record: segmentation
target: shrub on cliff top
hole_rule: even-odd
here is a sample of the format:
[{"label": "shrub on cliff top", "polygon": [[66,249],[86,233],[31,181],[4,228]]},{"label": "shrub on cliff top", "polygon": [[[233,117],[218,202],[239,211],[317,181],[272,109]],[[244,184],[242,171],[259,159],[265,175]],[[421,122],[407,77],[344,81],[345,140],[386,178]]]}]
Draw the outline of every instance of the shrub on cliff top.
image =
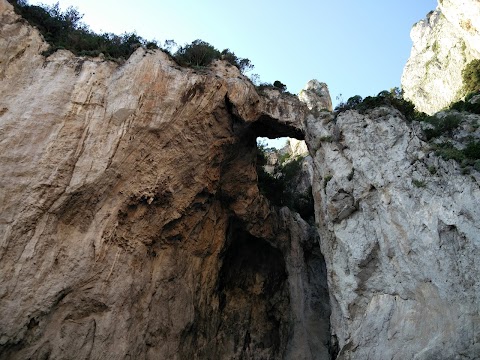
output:
[{"label": "shrub on cliff top", "polygon": [[[44,5],[37,6],[28,4],[26,0],[8,0],[13,6],[16,12],[39,30],[51,47],[44,55],[48,55],[59,49],[66,49],[77,55],[84,56],[97,56],[102,52],[107,59],[127,59],[140,45],[150,49],[160,48],[156,41],[147,41],[135,33],[125,33],[119,36],[111,33],[97,34],[93,32],[81,21],[83,17],[75,7],[69,7],[63,13],[59,7],[59,2],[52,6]],[[254,67],[249,59],[237,57],[232,51],[226,49],[221,52],[205,41],[196,40],[191,43],[182,47],[173,56],[180,65],[189,66],[208,66],[214,59],[222,59],[237,67],[243,74]],[[165,52],[169,53],[175,42],[168,39],[165,43]]]},{"label": "shrub on cliff top", "polygon": [[361,96],[357,95],[350,98],[345,102],[340,103],[334,110],[339,113],[349,110],[356,110],[363,114],[369,109],[381,106],[392,106],[401,112],[409,121],[415,120],[419,120],[426,115],[415,110],[413,103],[403,98],[403,93],[399,88],[394,88],[389,91],[385,90],[380,92],[376,97],[368,96],[363,100]]},{"label": "shrub on cliff top", "polygon": [[233,52],[228,49],[224,49],[221,53],[221,59],[226,61],[235,66],[240,70],[240,72],[244,74],[252,70],[253,70],[254,66],[249,59],[245,58],[240,58],[236,56],[234,52]]},{"label": "shrub on cliff top", "polygon": [[152,49],[156,46],[156,42],[152,41],[147,42],[142,38],[134,33],[125,33],[119,36],[111,33],[97,34],[93,32],[81,21],[83,17],[76,8],[70,7],[63,12],[60,10],[58,2],[53,6],[42,5],[40,6],[30,5],[24,0],[8,0],[14,7],[15,11],[40,31],[46,41],[51,45],[50,49],[43,55],[48,55],[59,49],[66,49],[77,55],[98,56],[101,52],[108,58],[114,59],[127,58],[140,46],[147,46]]},{"label": "shrub on cliff top", "polygon": [[243,73],[245,73],[253,69],[254,67],[250,60],[246,58],[240,58],[236,56],[234,52],[230,51],[229,49],[225,49],[221,52],[210,44],[202,40],[198,39],[191,43],[179,48],[174,57],[180,65],[189,66],[205,67],[211,64],[215,60],[224,60],[236,67]]},{"label": "shrub on cliff top", "polygon": [[276,80],[275,82],[274,80],[273,87],[277,88],[281,92],[285,92],[287,89],[286,85],[281,82],[278,80]]},{"label": "shrub on cliff top", "polygon": [[221,53],[211,45],[208,43],[199,39],[197,39],[190,44],[180,47],[178,51],[174,54],[175,59],[182,65],[193,66],[207,66],[211,64],[215,59],[220,59]]}]

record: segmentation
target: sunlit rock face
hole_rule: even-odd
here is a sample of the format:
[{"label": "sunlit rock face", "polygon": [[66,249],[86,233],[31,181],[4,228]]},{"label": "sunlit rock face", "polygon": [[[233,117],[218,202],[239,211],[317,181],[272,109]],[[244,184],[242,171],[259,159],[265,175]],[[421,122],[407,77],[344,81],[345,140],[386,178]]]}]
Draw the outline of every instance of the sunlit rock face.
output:
[{"label": "sunlit rock face", "polygon": [[462,96],[462,70],[471,60],[480,58],[480,4],[477,0],[457,1],[444,0],[439,2],[437,9],[427,15],[426,19],[420,21],[413,26],[411,33],[413,45],[409,59],[404,69],[401,82],[405,96],[415,104],[418,110],[431,114],[437,112]]},{"label": "sunlit rock face", "polygon": [[[259,96],[253,85],[234,68],[220,61],[205,69],[180,68],[164,52],[139,49],[122,65],[97,58],[76,57],[67,51],[59,51],[46,58],[39,54],[48,47],[37,31],[18,18],[5,0],[0,0],[0,319],[0,359],[324,359],[475,359],[480,351],[478,303],[479,295],[479,173],[464,176],[456,163],[437,158],[420,138],[419,126],[407,123],[398,111],[384,106],[361,114],[350,110],[334,118],[326,85],[313,80],[300,95],[305,104],[294,96],[267,89]],[[305,139],[311,159],[310,180],[315,200],[316,229],[287,208],[274,207],[258,190],[256,138],[260,136]]]},{"label": "sunlit rock face", "polygon": [[332,111],[332,103],[330,95],[327,84],[320,82],[317,80],[310,80],[306,85],[303,90],[301,90],[298,96],[300,100],[306,104],[311,111],[318,111],[325,110]]},{"label": "sunlit rock face", "polygon": [[320,118],[308,117],[306,123],[306,141],[313,159],[314,177],[313,190],[321,249],[326,261],[332,315],[331,320],[332,334],[338,345],[338,359],[476,359],[480,353],[478,300],[480,295],[480,286],[476,279],[480,273],[478,258],[480,254],[480,210],[478,206],[480,174],[476,172],[471,176],[462,176],[460,166],[452,160],[447,162],[437,157],[416,134],[421,134],[417,125],[408,123],[400,112],[390,107],[379,107],[362,114],[355,111],[346,111],[335,118],[327,112]]},{"label": "sunlit rock face", "polygon": [[48,47],[37,31],[20,19],[5,0],[0,0],[0,60],[1,64],[0,109],[0,359],[329,359],[329,302],[326,287],[326,271],[315,231],[296,213],[273,207],[258,191],[256,165],[256,136],[286,136],[303,138],[303,120],[308,110],[296,97],[272,90],[259,97],[253,85],[234,68],[221,61],[204,70],[181,68],[163,52],[139,49],[122,65],[97,58],[74,57],[69,51],[59,51],[46,58],[39,54]]}]

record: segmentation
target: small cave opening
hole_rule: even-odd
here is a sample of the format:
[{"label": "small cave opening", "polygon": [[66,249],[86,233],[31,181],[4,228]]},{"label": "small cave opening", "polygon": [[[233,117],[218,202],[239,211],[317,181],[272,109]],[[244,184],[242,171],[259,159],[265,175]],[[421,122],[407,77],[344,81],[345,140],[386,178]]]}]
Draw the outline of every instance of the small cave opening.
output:
[{"label": "small cave opening", "polygon": [[219,308],[221,315],[217,336],[218,355],[229,353],[228,349],[233,352],[235,358],[281,358],[285,351],[290,329],[289,317],[290,301],[287,279],[287,272],[282,252],[263,239],[255,237],[248,233],[238,220],[232,220],[229,227],[227,238],[227,247],[224,253],[222,264],[219,275]]}]

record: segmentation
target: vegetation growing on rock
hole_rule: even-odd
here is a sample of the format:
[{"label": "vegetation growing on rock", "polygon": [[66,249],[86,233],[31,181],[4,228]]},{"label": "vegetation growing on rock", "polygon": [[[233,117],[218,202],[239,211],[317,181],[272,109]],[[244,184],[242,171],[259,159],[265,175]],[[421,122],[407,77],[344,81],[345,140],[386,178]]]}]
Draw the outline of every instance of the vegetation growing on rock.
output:
[{"label": "vegetation growing on rock", "polygon": [[159,47],[154,41],[147,41],[134,33],[125,33],[121,35],[116,35],[111,33],[97,34],[92,31],[81,21],[83,16],[78,10],[72,7],[67,8],[64,12],[61,11],[58,3],[52,6],[44,5],[40,6],[30,5],[24,0],[8,0],[14,7],[15,11],[40,31],[44,38],[50,45],[50,49],[43,54],[47,56],[60,49],[67,49],[77,55],[84,56],[97,56],[102,53],[107,59],[126,59],[140,46],[151,48]]},{"label": "vegetation growing on rock", "polygon": [[311,187],[302,193],[297,191],[295,185],[298,181],[301,175],[303,161],[305,157],[299,156],[292,159],[290,156],[280,155],[278,163],[273,174],[266,171],[264,167],[267,163],[268,154],[276,151],[274,148],[268,148],[262,144],[258,144],[257,149],[257,163],[258,185],[261,193],[269,200],[272,205],[279,206],[287,206],[292,210],[299,213],[304,220],[313,220],[314,212],[314,202]]},{"label": "vegetation growing on rock", "polygon": [[461,112],[463,111],[478,114],[480,114],[480,100],[476,101],[472,101],[474,96],[480,95],[480,91],[476,92],[473,92],[466,96],[464,101],[462,100],[452,103],[449,108],[451,110],[456,110]]},{"label": "vegetation growing on rock", "polygon": [[[474,97],[480,95],[480,91],[471,93],[463,100],[451,104],[449,108],[445,110],[446,114],[442,113],[422,118],[423,122],[431,126],[424,127],[425,138],[431,143],[437,154],[446,160],[452,159],[460,163],[464,171],[468,172],[468,169],[473,168],[478,171],[480,156],[480,138],[477,130],[479,126],[479,117],[471,114],[480,114],[480,102],[475,101]],[[465,127],[469,129],[470,135],[461,137],[457,136]]]},{"label": "vegetation growing on rock", "polygon": [[[26,0],[8,0],[13,6],[15,11],[40,31],[46,41],[50,44],[50,48],[43,55],[47,56],[60,49],[66,49],[79,56],[98,56],[102,53],[107,59],[114,60],[127,59],[139,47],[144,47],[148,49],[157,49],[161,46],[154,40],[147,40],[139,36],[135,32],[118,35],[110,33],[98,34],[89,29],[87,25],[82,22],[83,15],[74,7],[69,7],[62,13],[58,3],[52,6],[44,5],[29,5]],[[253,65],[249,59],[237,57],[234,52],[227,49],[220,51],[210,44],[202,40],[198,39],[191,43],[181,47],[173,54],[173,58],[182,66],[208,66],[215,60],[224,60],[235,66],[243,73],[253,69]],[[164,51],[169,53],[175,42],[167,39]]]},{"label": "vegetation growing on rock", "polygon": [[281,82],[282,81],[277,80],[275,82],[274,80],[273,86],[278,89],[281,91],[279,92],[285,92],[287,88],[286,85]]},{"label": "vegetation growing on rock", "polygon": [[180,65],[189,66],[202,66],[204,67],[210,65],[215,60],[224,60],[235,66],[243,73],[253,69],[253,65],[249,59],[237,57],[234,52],[230,51],[229,49],[225,49],[221,52],[210,44],[202,40],[198,39],[191,43],[179,48],[173,56]]},{"label": "vegetation growing on rock", "polygon": [[363,114],[368,110],[381,106],[392,106],[401,112],[410,121],[419,119],[425,116],[425,114],[415,110],[413,103],[403,98],[403,92],[398,88],[394,88],[389,91],[385,90],[380,92],[376,97],[368,96],[364,99],[358,95],[351,97],[345,102],[341,102],[335,109],[336,114],[349,110],[356,110]]},{"label": "vegetation growing on rock", "polygon": [[255,86],[257,91],[261,94],[262,93],[267,89],[280,91],[282,93],[288,95],[294,95],[287,91],[287,86],[277,79],[273,84],[265,82],[260,83],[260,84]]},{"label": "vegetation growing on rock", "polygon": [[467,94],[480,91],[480,59],[474,59],[466,65],[462,72],[463,86],[465,93]]},{"label": "vegetation growing on rock", "polygon": [[431,140],[440,136],[445,135],[452,137],[453,135],[453,131],[458,128],[462,120],[460,116],[454,114],[450,114],[442,118],[434,116],[428,117],[424,119],[425,122],[430,124],[433,126],[425,129],[424,132],[427,140]]},{"label": "vegetation growing on rock", "polygon": [[[425,138],[431,145],[436,154],[446,160],[452,159],[458,162],[467,173],[472,168],[477,169],[480,157],[480,140],[477,136],[461,137],[457,136],[463,126],[472,127],[474,132],[479,125],[477,118],[468,119],[468,114],[480,114],[480,101],[473,101],[474,96],[480,95],[480,91],[470,93],[464,100],[453,103],[447,110],[447,114],[438,114],[431,116],[416,110],[412,102],[404,99],[402,91],[397,88],[388,91],[384,90],[374,97],[369,96],[364,99],[358,95],[351,97],[345,102],[341,102],[334,110],[338,114],[348,110],[355,110],[364,115],[367,110],[382,106],[392,106],[401,112],[408,121],[421,121]],[[477,62],[471,62],[475,64],[469,68],[468,74],[465,78],[466,84],[478,84],[470,88],[479,87],[478,79],[473,74]],[[466,112],[462,116],[461,112]]]}]

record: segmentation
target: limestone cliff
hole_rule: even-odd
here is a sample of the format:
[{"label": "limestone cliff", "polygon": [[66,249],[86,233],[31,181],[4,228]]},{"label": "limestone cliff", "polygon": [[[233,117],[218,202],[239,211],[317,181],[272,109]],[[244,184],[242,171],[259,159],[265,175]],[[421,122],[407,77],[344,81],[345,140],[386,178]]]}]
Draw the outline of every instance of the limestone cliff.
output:
[{"label": "limestone cliff", "polygon": [[324,264],[315,232],[297,215],[286,209],[273,208],[259,193],[256,181],[256,136],[281,136],[304,137],[301,122],[308,110],[295,97],[267,89],[261,98],[251,83],[234,68],[221,61],[202,71],[178,67],[164,52],[139,49],[122,65],[100,59],[78,57],[61,50],[46,58],[38,53],[47,48],[37,31],[15,15],[7,1],[0,0],[1,75],[0,117],[0,358],[5,359],[106,359],[225,359],[234,358],[269,359],[328,359],[329,306]]},{"label": "limestone cliff", "polygon": [[[480,175],[477,171],[471,176],[462,176],[460,166],[452,160],[447,162],[436,156],[429,146],[420,139],[421,132],[417,123],[409,124],[401,113],[391,107],[379,107],[361,114],[356,111],[347,111],[334,118],[330,113],[324,113],[323,121],[313,117],[307,119],[306,140],[313,158],[316,218],[321,239],[321,249],[325,257],[332,310],[331,325],[340,350],[338,359],[477,359],[480,352],[480,318],[479,313],[480,287],[478,283],[480,247]],[[480,126],[480,119],[475,117],[476,127]]]},{"label": "limestone cliff", "polygon": [[462,70],[471,60],[480,58],[480,2],[476,0],[457,1],[447,0],[440,0],[436,10],[429,13],[426,18],[413,26],[411,33],[413,44],[410,57],[404,69],[401,82],[406,98],[412,101],[420,111],[432,114],[447,106],[452,102],[460,99],[462,95]]},{"label": "limestone cliff", "polygon": [[[140,48],[122,65],[96,58],[77,57],[61,50],[46,58],[39,54],[48,47],[37,32],[18,17],[5,0],[0,3],[0,359],[364,359],[475,359],[480,351],[479,295],[480,195],[478,171],[466,177],[455,162],[441,160],[422,140],[422,129],[391,107],[379,107],[362,114],[351,110],[336,116],[329,111],[330,100],[326,86],[313,80],[302,93],[301,100],[270,88],[258,94],[254,86],[233,67],[221,61],[202,69],[181,68],[164,53]],[[305,138],[311,158],[311,178],[315,206],[316,230],[286,207],[276,208],[258,191],[256,136]]]}]

